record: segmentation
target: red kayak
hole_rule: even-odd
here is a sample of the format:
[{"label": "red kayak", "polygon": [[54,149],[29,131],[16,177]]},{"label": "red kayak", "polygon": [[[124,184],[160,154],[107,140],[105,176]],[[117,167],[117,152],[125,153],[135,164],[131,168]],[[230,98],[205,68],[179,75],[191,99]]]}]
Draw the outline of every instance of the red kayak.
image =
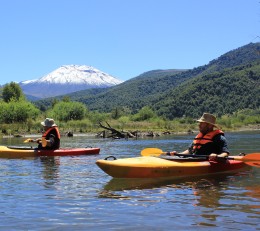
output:
[{"label": "red kayak", "polygon": [[71,156],[86,155],[90,155],[99,154],[100,150],[100,148],[91,148],[93,147],[87,148],[62,148],[55,150],[39,150],[29,147],[18,147],[16,146],[12,147],[0,146],[0,158],[24,158],[28,157],[47,156]]}]

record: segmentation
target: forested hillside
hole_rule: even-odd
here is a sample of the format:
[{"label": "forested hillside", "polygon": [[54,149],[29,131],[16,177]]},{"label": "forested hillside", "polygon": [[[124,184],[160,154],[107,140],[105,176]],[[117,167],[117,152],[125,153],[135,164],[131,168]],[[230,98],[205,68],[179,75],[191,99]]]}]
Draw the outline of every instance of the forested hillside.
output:
[{"label": "forested hillside", "polygon": [[[157,70],[155,71],[150,71],[116,86],[104,89],[93,89],[81,91],[71,94],[67,95],[72,100],[81,102],[87,105],[90,110],[97,110],[101,112],[109,112],[116,107],[126,107],[132,111],[130,112],[136,112],[144,106],[150,103],[151,99],[155,98],[167,89],[174,87],[185,81],[186,79],[191,77],[187,71],[181,70]],[[41,100],[36,102],[37,106],[42,108],[50,106],[54,98],[50,98],[49,99]],[[65,96],[61,96],[54,99],[61,99]]]},{"label": "forested hillside", "polygon": [[[91,110],[96,110],[100,112],[110,112],[116,108],[122,110],[126,110],[130,113],[135,113],[143,107],[148,106],[152,108],[156,113],[166,118],[170,118],[186,116],[196,117],[206,111],[213,113],[220,114],[232,113],[242,109],[250,108],[253,109],[259,108],[260,64],[260,43],[251,43],[247,45],[229,52],[210,62],[209,64],[189,70],[160,70],[150,71],[111,88],[99,90],[100,89],[94,89],[83,91],[68,95],[73,101],[83,102]],[[35,103],[41,108],[45,108],[50,105],[53,99],[48,99]]]},{"label": "forested hillside", "polygon": [[239,110],[246,109],[257,109],[260,105],[260,60],[253,63],[239,66],[210,74],[197,77],[185,82],[185,83],[170,92],[163,94],[157,102],[152,107],[157,113],[171,119],[175,117],[189,116],[190,117],[197,117],[204,112],[210,112],[217,115],[230,114]]}]

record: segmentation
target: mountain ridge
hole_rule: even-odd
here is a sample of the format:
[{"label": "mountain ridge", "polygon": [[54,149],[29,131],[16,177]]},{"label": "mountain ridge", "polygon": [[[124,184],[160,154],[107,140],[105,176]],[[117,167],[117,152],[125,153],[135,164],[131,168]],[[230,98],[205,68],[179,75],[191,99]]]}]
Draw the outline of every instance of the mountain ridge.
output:
[{"label": "mountain ridge", "polygon": [[[256,93],[260,85],[259,71],[260,67],[258,62],[260,59],[260,43],[250,43],[220,56],[219,58],[213,60],[206,65],[187,70],[171,70],[173,71],[159,70],[149,71],[115,86],[104,89],[99,92],[85,90],[72,94],[68,94],[72,101],[78,101],[83,103],[87,106],[89,110],[94,110],[102,112],[110,112],[116,108],[127,108],[131,113],[135,113],[145,106],[149,106],[158,114],[167,118],[172,118],[176,116],[189,115],[185,110],[189,110],[199,114],[203,113],[206,109],[214,112],[214,105],[202,97],[204,89],[209,92],[205,97],[211,98],[214,102],[219,101],[224,101],[223,96],[216,94],[214,89],[222,85],[224,89],[233,93],[228,96],[230,101],[239,100],[244,103],[240,103],[238,109],[248,108],[245,101],[241,100],[241,92],[248,93],[243,96],[253,102],[249,105],[259,106],[258,98],[245,88],[253,88]],[[218,105],[218,109],[217,113],[231,113],[231,108],[235,111],[234,105],[222,104],[225,106]],[[50,106],[51,99],[37,102],[37,104],[46,107]],[[229,88],[226,87],[226,82],[230,82]],[[211,88],[206,87],[209,80]],[[208,108],[205,104],[212,105],[212,108]],[[198,108],[198,111],[191,110],[191,108]],[[258,76],[255,80],[249,77]],[[236,80],[241,86],[236,86]],[[249,82],[251,84],[246,86],[245,82]],[[190,105],[184,110],[185,105]],[[167,109],[172,107],[172,111]],[[179,99],[182,103],[178,104]]]}]

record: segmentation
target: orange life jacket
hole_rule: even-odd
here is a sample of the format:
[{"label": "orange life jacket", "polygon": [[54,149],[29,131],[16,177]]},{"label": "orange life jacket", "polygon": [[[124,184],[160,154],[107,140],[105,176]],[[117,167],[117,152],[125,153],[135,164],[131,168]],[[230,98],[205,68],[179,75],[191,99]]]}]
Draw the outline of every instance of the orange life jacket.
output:
[{"label": "orange life jacket", "polygon": [[59,131],[57,127],[51,127],[46,131],[45,132],[42,136],[44,138],[46,138],[52,130],[56,130],[56,132],[58,136],[57,138],[60,139],[60,135]]},{"label": "orange life jacket", "polygon": [[50,135],[54,129],[55,131],[55,132],[57,135],[56,140],[55,138],[55,143],[52,145],[54,146],[48,147],[49,146],[43,147],[41,143],[40,149],[59,149],[60,145],[60,135],[59,131],[57,127],[52,127],[48,129],[42,136],[43,139],[44,137],[47,141],[50,137]]},{"label": "orange life jacket", "polygon": [[202,146],[211,142],[213,142],[213,138],[217,135],[220,134],[224,135],[224,132],[220,130],[216,130],[212,131],[204,135],[204,134],[200,132],[195,138],[193,142],[193,152],[195,152],[195,151],[200,149]]}]

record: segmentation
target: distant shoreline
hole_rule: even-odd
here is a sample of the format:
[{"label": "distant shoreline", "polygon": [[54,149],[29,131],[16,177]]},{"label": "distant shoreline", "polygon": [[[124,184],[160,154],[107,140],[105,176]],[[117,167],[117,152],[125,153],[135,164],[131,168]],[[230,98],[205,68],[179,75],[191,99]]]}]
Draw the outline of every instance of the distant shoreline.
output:
[{"label": "distant shoreline", "polygon": [[[260,131],[260,124],[255,124],[257,125],[252,125],[246,126],[236,129],[223,129],[225,133],[229,132],[233,133],[246,132]],[[166,134],[163,134],[166,132],[160,131],[154,131],[155,136],[177,135],[189,135],[198,133],[199,132],[194,130],[192,131],[182,131],[174,132],[170,131]],[[33,134],[27,134],[7,135],[0,136],[3,138],[17,138],[22,137],[26,138],[41,137],[41,135],[40,133],[36,134],[37,133]],[[76,137],[82,136],[86,137],[97,137],[98,131],[97,132],[75,133],[72,135]],[[137,137],[146,137],[150,136],[147,134],[151,132],[152,131],[141,131],[139,136]],[[62,137],[66,137],[66,135],[62,135]]]}]

